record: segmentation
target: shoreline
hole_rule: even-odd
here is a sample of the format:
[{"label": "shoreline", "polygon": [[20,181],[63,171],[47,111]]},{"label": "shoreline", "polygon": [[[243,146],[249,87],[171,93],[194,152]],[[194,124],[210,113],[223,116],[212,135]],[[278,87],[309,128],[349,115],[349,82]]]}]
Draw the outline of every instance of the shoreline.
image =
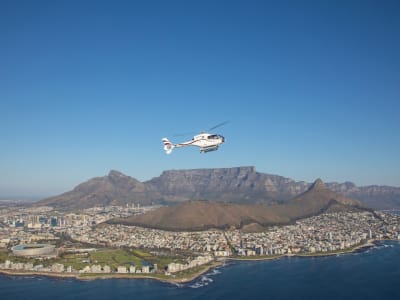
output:
[{"label": "shoreline", "polygon": [[205,267],[191,275],[186,277],[185,276],[176,278],[172,276],[163,278],[163,276],[168,276],[161,274],[150,274],[146,275],[142,274],[132,274],[128,273],[124,274],[114,273],[84,273],[48,272],[41,272],[25,270],[0,269],[0,274],[8,276],[33,276],[42,277],[65,278],[72,278],[78,280],[87,281],[103,279],[149,279],[156,280],[167,283],[175,284],[184,283],[188,283],[193,281],[202,275],[217,267],[222,265],[224,263],[224,259],[223,261],[215,261],[210,265]]},{"label": "shoreline", "polygon": [[[176,277],[172,275],[154,274],[150,274],[146,275],[142,274],[134,274],[126,273],[128,274],[108,273],[103,274],[101,273],[96,274],[88,273],[70,273],[62,272],[64,273],[50,272],[38,272],[26,270],[20,270],[0,269],[0,274],[8,276],[41,276],[57,278],[72,278],[78,280],[85,280],[87,281],[103,279],[150,279],[172,284],[190,283],[209,271],[222,265],[227,261],[262,261],[279,259],[285,257],[296,257],[305,258],[320,257],[340,255],[354,253],[368,249],[375,246],[377,242],[382,240],[369,240],[366,243],[358,245],[354,247],[337,252],[312,254],[286,254],[270,257],[266,256],[264,257],[250,257],[245,258],[235,257],[229,257],[219,258],[209,265],[205,266],[198,271],[188,276]],[[390,240],[384,240],[382,241],[392,241]],[[164,278],[162,276],[170,276]]]},{"label": "shoreline", "polygon": [[[284,254],[273,256],[258,256],[242,257],[244,258],[238,257],[229,257],[225,258],[226,260],[239,261],[257,261],[272,260],[279,259],[285,257],[298,257],[302,258],[321,257],[350,254],[351,253],[355,253],[375,246],[377,242],[382,240],[368,240],[366,243],[357,245],[357,246],[351,248],[345,249],[335,252],[321,252],[309,254]],[[392,240],[387,240],[390,241]]]}]

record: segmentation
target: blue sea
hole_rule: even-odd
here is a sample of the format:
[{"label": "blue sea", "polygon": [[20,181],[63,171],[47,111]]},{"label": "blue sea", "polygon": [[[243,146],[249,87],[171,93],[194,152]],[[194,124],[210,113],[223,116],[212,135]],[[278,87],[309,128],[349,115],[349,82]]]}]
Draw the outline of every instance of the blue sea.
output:
[{"label": "blue sea", "polygon": [[97,299],[220,299],[364,299],[400,299],[400,242],[395,241],[379,242],[375,247],[355,253],[334,256],[307,258],[292,257],[275,260],[246,262],[240,261],[230,262],[209,272],[192,282],[180,285],[170,284],[153,280],[141,279],[112,279],[85,281],[39,277],[0,276],[0,299]]}]

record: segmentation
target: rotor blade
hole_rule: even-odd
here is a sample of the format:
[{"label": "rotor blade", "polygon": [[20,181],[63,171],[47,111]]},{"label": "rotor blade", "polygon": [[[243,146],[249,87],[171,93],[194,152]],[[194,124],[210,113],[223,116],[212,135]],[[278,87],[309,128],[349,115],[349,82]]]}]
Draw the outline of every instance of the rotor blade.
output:
[{"label": "rotor blade", "polygon": [[196,132],[186,132],[182,133],[175,134],[172,136],[177,137],[188,136],[196,134]]},{"label": "rotor blade", "polygon": [[230,122],[228,121],[230,120],[227,120],[214,126],[209,129],[208,131],[210,131],[217,128],[222,126]]}]

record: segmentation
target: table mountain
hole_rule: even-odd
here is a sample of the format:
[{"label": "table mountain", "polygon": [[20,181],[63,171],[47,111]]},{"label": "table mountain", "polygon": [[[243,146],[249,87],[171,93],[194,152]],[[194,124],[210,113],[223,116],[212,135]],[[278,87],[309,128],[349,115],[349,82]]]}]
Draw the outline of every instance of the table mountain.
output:
[{"label": "table mountain", "polygon": [[270,204],[285,201],[306,190],[309,184],[305,182],[296,182],[291,179],[280,176],[267,174],[256,172],[255,167],[238,167],[234,168],[201,169],[187,170],[175,170],[165,171],[158,177],[154,178],[145,184],[151,186],[160,191],[166,201],[179,201],[199,199],[207,199],[215,201],[242,203],[265,203]]}]

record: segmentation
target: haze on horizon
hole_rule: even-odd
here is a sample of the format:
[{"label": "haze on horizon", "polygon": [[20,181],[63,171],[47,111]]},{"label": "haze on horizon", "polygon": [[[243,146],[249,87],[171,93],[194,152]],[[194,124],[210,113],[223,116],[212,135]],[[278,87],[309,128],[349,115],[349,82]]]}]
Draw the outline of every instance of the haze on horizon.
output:
[{"label": "haze on horizon", "polygon": [[[255,166],[257,171],[312,182],[319,177],[325,182],[351,181],[360,186],[377,184],[381,185],[400,186],[400,55],[400,3],[396,1],[203,1],[154,1],[141,3],[128,1],[7,1],[0,2],[0,170],[0,198],[24,196],[42,197],[60,194],[93,177],[104,176],[113,168],[142,181],[159,176],[163,170]],[[200,155],[197,148],[178,149],[168,156],[163,152],[161,138],[167,137],[176,142],[185,141],[193,136],[174,137],[175,134],[205,130],[225,120],[231,122],[215,131],[227,139],[218,151]]]}]

